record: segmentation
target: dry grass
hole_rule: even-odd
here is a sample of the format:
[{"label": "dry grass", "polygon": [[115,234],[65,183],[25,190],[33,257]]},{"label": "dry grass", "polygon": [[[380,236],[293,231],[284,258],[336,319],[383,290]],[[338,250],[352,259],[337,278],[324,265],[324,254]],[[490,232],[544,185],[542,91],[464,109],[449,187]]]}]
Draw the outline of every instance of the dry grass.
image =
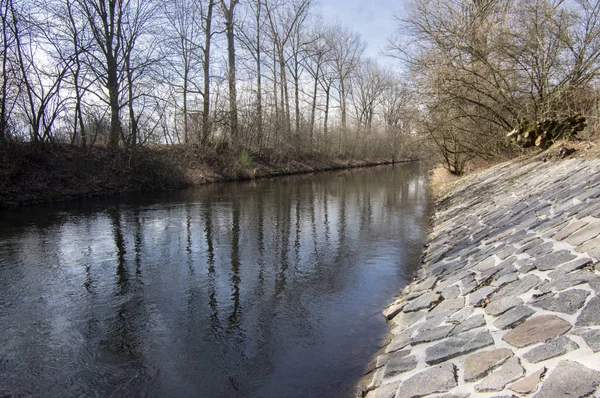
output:
[{"label": "dry grass", "polygon": [[451,184],[459,180],[461,177],[454,175],[449,172],[442,166],[438,166],[430,172],[430,187],[435,198],[439,198],[449,191]]}]

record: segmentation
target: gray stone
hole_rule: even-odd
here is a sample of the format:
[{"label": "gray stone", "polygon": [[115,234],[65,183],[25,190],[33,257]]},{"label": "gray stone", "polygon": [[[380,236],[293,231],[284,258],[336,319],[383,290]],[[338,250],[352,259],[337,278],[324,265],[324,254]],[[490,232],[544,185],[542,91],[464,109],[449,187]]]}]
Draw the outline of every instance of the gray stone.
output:
[{"label": "gray stone", "polygon": [[512,272],[514,273],[507,274],[500,277],[492,281],[491,286],[496,287],[496,288],[515,281],[519,279],[518,277],[518,273],[516,272]]},{"label": "gray stone", "polygon": [[472,269],[479,272],[483,272],[488,270],[489,269],[494,267],[496,263],[496,259],[492,256],[493,257],[489,257],[485,260],[480,262],[475,266]]},{"label": "gray stone", "polygon": [[578,230],[582,228],[587,225],[588,225],[588,223],[584,221],[576,221],[563,228],[554,235],[552,236],[556,240],[563,240]]},{"label": "gray stone", "polygon": [[596,326],[600,325],[600,296],[594,296],[588,303],[577,319],[576,326],[580,327],[591,326]]},{"label": "gray stone", "polygon": [[408,328],[420,321],[428,314],[424,311],[419,311],[417,312],[405,313],[401,313],[394,317],[391,323],[398,326],[394,329],[397,331],[400,331]]},{"label": "gray stone", "polygon": [[519,242],[516,243],[520,246],[521,246],[525,245],[536,239],[538,237],[537,234],[533,233],[529,233],[522,238]]},{"label": "gray stone", "polygon": [[415,356],[410,356],[398,357],[394,357],[389,360],[385,366],[384,374],[384,378],[390,378],[402,373],[410,371],[416,368],[418,363]]},{"label": "gray stone", "polygon": [[560,293],[543,296],[534,300],[530,303],[532,306],[552,311],[570,314],[575,314],[584,304],[586,299],[590,292],[582,289],[572,289]]},{"label": "gray stone", "polygon": [[453,285],[444,289],[441,293],[442,297],[446,300],[453,299],[457,298],[460,294],[460,287],[457,285]]},{"label": "gray stone", "polygon": [[600,222],[596,222],[588,225],[574,233],[566,239],[566,242],[574,246],[578,246],[600,235]]},{"label": "gray stone", "polygon": [[570,323],[554,315],[542,315],[531,318],[522,324],[511,330],[503,336],[503,340],[516,347],[522,348],[536,343],[543,342],[566,333],[572,326]]},{"label": "gray stone", "polygon": [[475,390],[479,392],[486,392],[501,391],[510,383],[518,379],[524,375],[524,370],[517,357],[512,357],[503,365],[498,369],[484,379],[478,384],[475,385]]},{"label": "gray stone", "polygon": [[569,288],[575,286],[591,282],[598,279],[599,277],[593,273],[585,270],[582,270],[569,273],[553,279],[550,281],[543,284],[543,285],[538,288],[542,292],[561,291]]},{"label": "gray stone", "polygon": [[532,363],[537,363],[561,355],[579,348],[579,345],[568,338],[564,336],[560,336],[532,349],[523,355],[523,358]]},{"label": "gray stone", "polygon": [[543,233],[552,230],[561,226],[567,223],[562,217],[555,217],[547,220],[537,228],[537,231]]},{"label": "gray stone", "polygon": [[586,253],[591,256],[597,259],[600,259],[600,238],[596,238],[594,239],[589,241],[579,246],[575,249],[578,252],[582,253]]},{"label": "gray stone", "polygon": [[492,299],[490,303],[485,307],[485,312],[489,315],[496,316],[500,315],[509,310],[519,305],[523,304],[523,300],[518,297],[512,296],[505,297]]},{"label": "gray stone", "polygon": [[538,244],[537,241],[529,243],[519,250],[516,254],[525,253],[533,257],[540,257],[547,254],[551,253],[553,250],[553,246],[554,246],[552,242],[547,242],[542,244]]},{"label": "gray stone", "polygon": [[394,382],[392,383],[384,384],[378,387],[376,390],[370,391],[367,393],[366,398],[396,398],[396,393],[398,389],[402,382]]},{"label": "gray stone", "polygon": [[563,360],[559,364],[550,374],[543,383],[540,392],[535,395],[534,398],[579,397],[588,397],[595,391],[600,384],[600,372],[588,368],[576,362]]},{"label": "gray stone", "polygon": [[471,292],[477,285],[477,282],[474,276],[474,274],[469,274],[461,280],[461,286],[462,294],[466,295],[467,294]]},{"label": "gray stone", "polygon": [[464,365],[464,380],[467,382],[471,382],[486,376],[488,374],[494,369],[503,364],[508,359],[513,356],[513,352],[503,347],[502,349],[498,349],[474,354],[466,358]]},{"label": "gray stone", "polygon": [[384,317],[388,320],[390,320],[394,318],[398,313],[400,313],[406,304],[406,302],[397,302],[387,307],[383,312]]},{"label": "gray stone", "polygon": [[464,308],[453,315],[447,320],[447,323],[458,324],[463,322],[471,316],[475,310],[473,307],[466,307]]},{"label": "gray stone", "polygon": [[455,327],[450,325],[446,326],[439,326],[435,328],[423,331],[419,331],[415,336],[411,338],[410,343],[412,345],[434,341],[439,340],[448,336],[452,332]]},{"label": "gray stone", "polygon": [[444,300],[432,309],[430,310],[430,314],[439,314],[445,312],[451,312],[453,313],[463,308],[465,301],[464,297],[459,297],[457,298]]},{"label": "gray stone", "polygon": [[469,305],[474,305],[478,304],[481,300],[487,299],[489,297],[496,291],[496,287],[492,286],[484,286],[469,295]]},{"label": "gray stone", "polygon": [[532,309],[527,306],[523,305],[519,305],[509,310],[498,318],[494,323],[494,326],[502,330],[512,328],[524,322],[528,318],[535,313]]},{"label": "gray stone", "polygon": [[535,259],[531,258],[527,258],[525,259],[521,259],[516,262],[515,263],[516,268],[517,267],[520,272],[524,274],[536,269],[536,268],[534,264]]},{"label": "gray stone", "polygon": [[466,332],[449,338],[433,346],[426,349],[426,363],[431,365],[446,361],[460,355],[466,354],[493,344],[495,343],[489,331],[485,330],[486,331],[480,331]]},{"label": "gray stone", "polygon": [[486,271],[481,274],[481,280],[485,280],[489,278],[497,279],[508,274],[515,273],[517,272],[517,269],[511,265],[515,263],[519,260],[514,256],[513,256],[494,267]]},{"label": "gray stone", "polygon": [[600,293],[600,278],[596,279],[593,279],[593,280],[589,282],[589,286],[597,293]]},{"label": "gray stone", "polygon": [[462,322],[456,324],[456,326],[450,334],[450,336],[455,335],[474,329],[481,327],[486,325],[486,321],[484,315],[478,314],[480,315],[475,315]]},{"label": "gray stone", "polygon": [[435,276],[430,276],[424,280],[414,285],[413,289],[411,290],[414,292],[424,291],[428,291],[432,289],[435,285],[437,281],[438,278],[434,277]]},{"label": "gray stone", "polygon": [[600,352],[600,330],[588,329],[578,329],[572,333],[583,337],[587,345],[591,348],[593,352],[597,353]]},{"label": "gray stone", "polygon": [[430,394],[447,392],[458,384],[457,379],[457,370],[453,363],[448,362],[428,369],[411,377],[402,383],[396,394],[397,397],[408,398],[413,398],[422,397]]},{"label": "gray stone", "polygon": [[508,246],[501,251],[496,253],[496,256],[502,260],[503,260],[513,255],[517,250],[514,246]]},{"label": "gray stone", "polygon": [[404,330],[394,336],[391,341],[386,350],[387,354],[393,352],[400,350],[409,345],[411,340],[411,336],[415,331],[416,328],[412,327]]},{"label": "gray stone", "polygon": [[446,313],[434,314],[428,314],[428,315],[424,322],[417,325],[416,326],[419,332],[423,332],[424,331],[433,329],[437,327],[445,321],[451,315],[453,315],[453,312],[444,312]]},{"label": "gray stone", "polygon": [[410,293],[403,297],[401,298],[405,301],[411,301],[425,294],[426,293],[425,291],[413,292],[411,291]]},{"label": "gray stone", "polygon": [[539,382],[546,372],[546,368],[542,367],[541,369],[534,373],[526,377],[511,385],[509,389],[520,394],[527,394],[535,391]]},{"label": "gray stone", "polygon": [[536,237],[536,238],[530,241],[521,247],[516,253],[517,254],[528,252],[533,248],[541,246],[544,242],[542,238]]},{"label": "gray stone", "polygon": [[577,257],[566,250],[559,250],[561,251],[554,252],[540,258],[534,261],[535,267],[541,271],[545,271],[553,269],[560,265],[568,262]]},{"label": "gray stone", "polygon": [[492,298],[498,298],[510,296],[517,296],[521,294],[525,293],[533,289],[538,286],[541,282],[540,278],[536,276],[531,274],[527,274],[522,278],[514,282],[509,283],[500,288],[495,294]]},{"label": "gray stone", "polygon": [[574,271],[579,270],[588,266],[594,261],[590,258],[586,257],[583,257],[567,263],[557,268],[548,275],[552,279],[561,277],[565,275]]},{"label": "gray stone", "polygon": [[440,299],[440,295],[435,293],[426,293],[410,302],[403,308],[403,312],[412,312],[420,310],[429,308],[436,302]]},{"label": "gray stone", "polygon": [[384,354],[380,355],[377,357],[377,361],[375,363],[375,370],[384,366],[388,363],[390,359],[395,358],[399,359],[400,358],[408,356],[411,352],[410,348],[405,350],[398,351],[388,354]]}]

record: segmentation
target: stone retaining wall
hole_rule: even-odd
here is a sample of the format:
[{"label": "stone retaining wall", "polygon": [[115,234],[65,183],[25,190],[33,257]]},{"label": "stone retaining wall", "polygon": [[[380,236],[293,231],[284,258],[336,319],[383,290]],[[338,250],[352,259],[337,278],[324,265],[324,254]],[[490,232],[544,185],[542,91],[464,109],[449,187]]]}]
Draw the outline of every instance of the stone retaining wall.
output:
[{"label": "stone retaining wall", "polygon": [[384,312],[391,329],[388,342],[374,362],[359,393],[369,398],[454,397],[600,397],[600,189],[600,160],[573,159],[555,163],[534,161],[502,164],[467,178],[459,189],[439,201],[428,245],[418,277]]}]

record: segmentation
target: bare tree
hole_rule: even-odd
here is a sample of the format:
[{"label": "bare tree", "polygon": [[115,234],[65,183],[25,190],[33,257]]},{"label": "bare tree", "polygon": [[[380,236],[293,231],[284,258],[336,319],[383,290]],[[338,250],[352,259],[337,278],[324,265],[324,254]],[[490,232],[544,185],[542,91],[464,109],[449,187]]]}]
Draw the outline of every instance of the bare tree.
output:
[{"label": "bare tree", "polygon": [[286,48],[293,35],[298,23],[301,23],[305,18],[311,4],[311,0],[295,0],[289,7],[285,2],[278,1],[274,3],[267,0],[265,0],[265,6],[266,10],[276,57],[279,65],[280,89],[280,95],[281,109],[285,112],[284,125],[284,129],[288,135],[291,133],[291,117],[288,86],[287,71],[286,73],[287,65]]},{"label": "bare tree", "polygon": [[[35,20],[29,10],[18,10],[15,3],[11,0],[10,7],[11,24],[9,28],[14,39],[14,43],[21,84],[23,88],[23,99],[20,104],[30,129],[30,135],[33,142],[42,142],[52,139],[52,129],[55,121],[64,109],[65,100],[60,95],[60,90],[63,79],[69,68],[68,64],[59,60],[53,65],[40,65],[36,58],[43,55],[42,44],[50,45],[48,38],[51,33],[48,26],[43,25],[45,21]],[[46,56],[51,57],[52,53],[45,53]]]},{"label": "bare tree", "polygon": [[363,125],[366,129],[367,133],[371,133],[374,115],[377,108],[387,87],[391,84],[391,78],[388,73],[384,71],[371,59],[367,59],[362,60],[355,82],[355,91],[353,96],[357,117],[357,127],[359,134]]},{"label": "bare tree", "polygon": [[8,137],[9,120],[16,101],[17,95],[12,95],[13,101],[8,98],[10,90],[15,88],[15,83],[16,79],[14,71],[14,51],[15,39],[11,27],[13,24],[11,16],[12,0],[0,0],[0,22],[2,26],[1,36],[2,40],[0,51],[2,66],[0,89],[0,144],[6,141]]},{"label": "bare tree", "polygon": [[201,2],[194,0],[189,1],[183,0],[173,0],[162,3],[163,13],[166,20],[164,26],[166,39],[163,43],[164,53],[164,60],[169,71],[166,75],[167,83],[181,91],[182,99],[181,109],[183,120],[183,127],[184,143],[190,143],[190,124],[188,108],[189,96],[194,93],[200,93],[200,87],[196,79],[200,72],[197,66],[200,62],[201,46],[198,44],[201,34],[197,20],[198,16],[203,19]]},{"label": "bare tree", "polygon": [[236,77],[235,37],[234,29],[235,23],[235,8],[239,1],[240,0],[229,0],[229,6],[227,6],[225,0],[220,0],[221,10],[225,21],[225,25],[227,41],[228,65],[229,106],[229,119],[231,139],[233,147],[237,148],[239,143],[238,120],[237,100]]},{"label": "bare tree", "polygon": [[94,39],[99,50],[100,55],[90,54],[95,62],[93,69],[98,79],[102,81],[108,92],[108,102],[110,109],[110,128],[108,144],[112,151],[118,149],[122,128],[120,114],[121,104],[120,100],[119,65],[122,61],[120,58],[121,46],[126,40],[122,40],[124,14],[130,0],[78,0],[83,9]]},{"label": "bare tree", "polygon": [[202,18],[205,37],[203,52],[203,69],[204,83],[202,123],[202,144],[206,145],[211,132],[210,111],[211,102],[210,101],[210,89],[211,79],[210,75],[211,57],[211,45],[213,33],[212,26],[214,0],[208,0],[206,15]]},{"label": "bare tree", "polygon": [[309,132],[312,144],[314,136],[315,125],[317,105],[318,89],[323,77],[325,64],[328,60],[329,55],[331,51],[330,41],[326,40],[326,35],[330,33],[324,29],[316,28],[312,34],[312,38],[306,50],[308,52],[304,62],[305,67],[313,80],[312,87],[311,110],[309,126]]},{"label": "bare tree", "polygon": [[350,81],[352,76],[359,64],[362,55],[366,46],[358,34],[340,26],[333,27],[333,32],[330,36],[332,51],[332,59],[337,75],[337,79],[341,117],[342,131],[347,131],[347,98],[350,87]]}]

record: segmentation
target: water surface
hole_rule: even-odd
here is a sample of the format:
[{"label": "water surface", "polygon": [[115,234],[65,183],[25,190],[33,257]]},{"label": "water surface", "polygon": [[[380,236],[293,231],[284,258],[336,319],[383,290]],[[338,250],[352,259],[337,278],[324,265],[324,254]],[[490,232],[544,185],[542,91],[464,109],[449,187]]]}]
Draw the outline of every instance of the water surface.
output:
[{"label": "water surface", "polygon": [[116,197],[33,207],[0,212],[0,395],[58,396],[297,397],[349,396],[387,330],[380,311],[410,279],[418,262],[430,211],[425,172],[417,163],[240,183],[216,184],[188,191]]}]

